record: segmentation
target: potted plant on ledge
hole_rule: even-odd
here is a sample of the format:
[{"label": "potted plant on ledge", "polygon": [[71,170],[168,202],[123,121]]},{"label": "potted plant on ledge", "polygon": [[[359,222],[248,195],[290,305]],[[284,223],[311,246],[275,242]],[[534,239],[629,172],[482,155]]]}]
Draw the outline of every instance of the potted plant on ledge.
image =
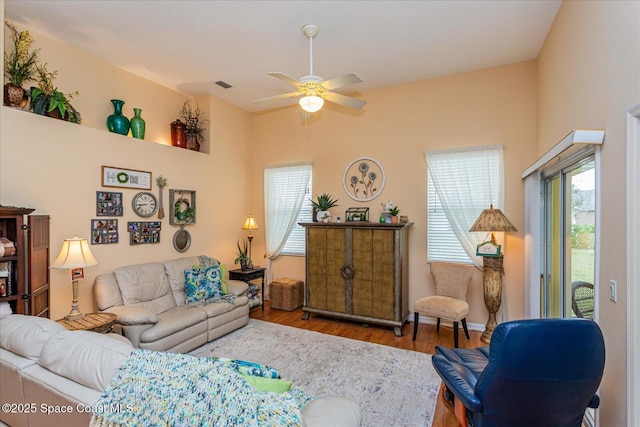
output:
[{"label": "potted plant on ledge", "polygon": [[179,111],[179,115],[185,121],[185,135],[187,142],[187,148],[195,151],[199,151],[201,145],[204,141],[204,135],[205,129],[204,124],[209,120],[202,118],[202,112],[197,105],[195,109],[192,108],[190,100],[186,100]]},{"label": "potted plant on ledge", "polygon": [[57,71],[51,72],[47,72],[46,63],[42,66],[36,65],[39,78],[38,88],[31,88],[31,103],[30,108],[35,114],[43,115],[79,124],[81,123],[81,114],[68,102],[72,97],[80,92],[65,94],[59,91],[53,85]]},{"label": "potted plant on ledge", "polygon": [[[322,221],[327,223],[331,216],[331,214],[329,211],[330,208],[337,206],[337,199],[333,199],[332,195],[325,193],[321,195],[317,196],[316,200],[311,200],[313,208],[313,221],[316,222]],[[326,217],[327,221],[323,221]]]},{"label": "potted plant on ledge", "polygon": [[10,54],[4,53],[4,75],[8,78],[8,82],[4,86],[5,97],[4,102],[7,105],[20,108],[26,105],[28,100],[25,96],[25,91],[22,85],[25,81],[32,80],[36,73],[37,59],[39,48],[29,52],[29,49],[33,41],[28,31],[18,31],[13,24],[5,21],[6,26],[9,28],[10,36],[13,40],[14,48]]},{"label": "potted plant on ledge", "polygon": [[397,206],[394,206],[390,209],[389,210],[390,215],[391,213],[391,217],[392,223],[398,223],[398,214],[400,210]]}]

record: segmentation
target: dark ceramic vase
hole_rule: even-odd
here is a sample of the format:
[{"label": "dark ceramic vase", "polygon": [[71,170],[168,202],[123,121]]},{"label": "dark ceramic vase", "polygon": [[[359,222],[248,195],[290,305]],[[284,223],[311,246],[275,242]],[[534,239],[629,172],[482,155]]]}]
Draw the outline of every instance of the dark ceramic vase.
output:
[{"label": "dark ceramic vase", "polygon": [[183,148],[187,148],[187,144],[185,132],[186,125],[178,119],[171,123],[171,138],[172,146]]},{"label": "dark ceramic vase", "polygon": [[107,125],[110,132],[126,135],[128,134],[130,125],[129,119],[122,114],[122,107],[125,101],[114,99],[111,100],[114,106],[114,113],[109,116],[107,120]]},{"label": "dark ceramic vase", "polygon": [[134,117],[130,121],[130,125],[132,136],[139,139],[144,139],[146,122],[141,117],[141,109],[137,108],[134,108]]}]

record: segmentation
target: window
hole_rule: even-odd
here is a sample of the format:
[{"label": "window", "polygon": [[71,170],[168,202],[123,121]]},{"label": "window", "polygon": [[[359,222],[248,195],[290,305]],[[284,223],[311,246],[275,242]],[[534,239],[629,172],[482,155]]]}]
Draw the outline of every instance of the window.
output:
[{"label": "window", "polygon": [[482,233],[473,233],[468,231],[482,211],[492,205],[497,208],[502,208],[504,195],[503,148],[495,146],[473,147],[461,149],[431,151],[426,153],[426,158],[428,167],[427,234],[428,262],[436,260],[473,263],[481,265],[481,259],[475,255],[476,246],[483,241],[486,236]]},{"label": "window", "polygon": [[266,168],[264,174],[265,208],[265,224],[267,251],[268,259],[274,259],[283,254],[290,255],[305,255],[305,238],[304,229],[296,223],[311,221],[311,195],[312,175],[311,164],[270,167]]}]

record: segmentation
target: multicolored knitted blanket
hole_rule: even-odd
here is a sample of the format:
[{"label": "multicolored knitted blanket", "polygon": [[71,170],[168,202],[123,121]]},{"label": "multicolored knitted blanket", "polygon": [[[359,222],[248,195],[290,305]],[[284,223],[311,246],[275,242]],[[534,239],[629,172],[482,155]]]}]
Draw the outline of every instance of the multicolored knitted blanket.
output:
[{"label": "multicolored knitted blanket", "polygon": [[247,383],[228,361],[211,358],[199,358],[188,355],[142,350],[137,350],[128,357],[119,369],[95,407],[90,427],[159,426],[302,426],[300,410],[312,399],[297,388],[284,393],[259,392]]}]

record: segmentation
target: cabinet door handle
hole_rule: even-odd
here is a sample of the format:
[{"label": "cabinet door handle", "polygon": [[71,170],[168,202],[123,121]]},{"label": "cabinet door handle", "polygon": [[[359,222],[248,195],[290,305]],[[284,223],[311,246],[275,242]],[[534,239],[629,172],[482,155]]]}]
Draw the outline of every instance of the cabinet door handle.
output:
[{"label": "cabinet door handle", "polygon": [[351,265],[344,265],[341,270],[341,276],[345,279],[351,279],[353,278],[355,274],[355,270],[353,266]]}]

